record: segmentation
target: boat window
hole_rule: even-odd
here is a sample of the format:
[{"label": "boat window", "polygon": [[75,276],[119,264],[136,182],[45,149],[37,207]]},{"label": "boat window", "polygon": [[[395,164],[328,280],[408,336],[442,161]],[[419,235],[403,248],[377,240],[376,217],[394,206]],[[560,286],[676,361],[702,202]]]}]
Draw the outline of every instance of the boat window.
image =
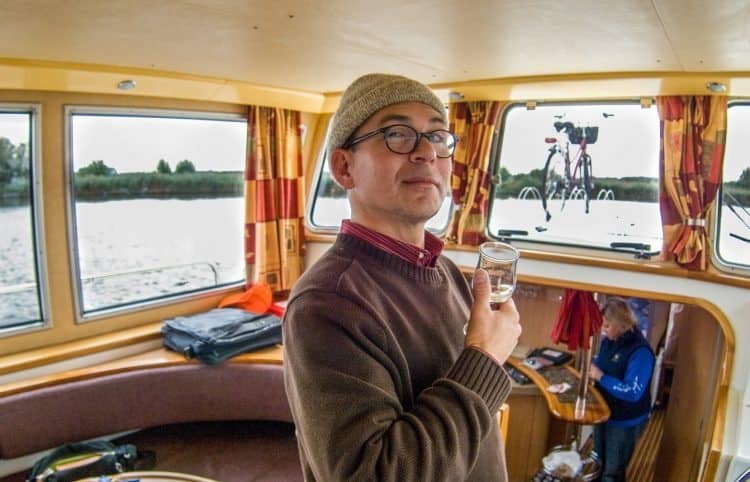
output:
[{"label": "boat window", "polygon": [[244,171],[247,131],[246,120],[234,116],[173,112],[101,110],[74,107],[67,110],[69,136],[70,226],[79,317],[85,319],[122,309],[134,309],[244,282]]},{"label": "boat window", "polygon": [[744,143],[750,136],[750,101],[731,102],[728,109],[726,149],[723,166],[723,180],[719,198],[715,240],[715,253],[720,267],[735,271],[743,271],[746,275],[750,269],[750,163]]},{"label": "boat window", "polygon": [[[336,183],[331,175],[325,153],[326,149],[323,149],[324,154],[320,156],[316,171],[316,177],[314,183],[315,189],[311,190],[308,218],[309,228],[314,232],[334,232],[338,230],[342,220],[351,217],[350,209],[345,190]],[[439,210],[425,225],[428,230],[436,234],[442,234],[447,231],[451,210],[453,206],[449,191]]]},{"label": "boat window", "polygon": [[663,241],[658,200],[659,144],[659,121],[656,107],[644,108],[641,102],[633,102],[561,103],[539,103],[532,107],[525,104],[513,104],[504,111],[501,131],[496,136],[496,153],[491,161],[494,174],[488,229],[490,237],[559,246],[573,246],[625,252],[644,259],[659,253]]},{"label": "boat window", "polygon": [[41,187],[39,181],[38,136],[39,106],[0,105],[0,227],[0,315],[0,333],[11,333],[21,329],[41,326],[45,323],[46,291],[44,284],[42,250],[43,243],[41,220]]}]

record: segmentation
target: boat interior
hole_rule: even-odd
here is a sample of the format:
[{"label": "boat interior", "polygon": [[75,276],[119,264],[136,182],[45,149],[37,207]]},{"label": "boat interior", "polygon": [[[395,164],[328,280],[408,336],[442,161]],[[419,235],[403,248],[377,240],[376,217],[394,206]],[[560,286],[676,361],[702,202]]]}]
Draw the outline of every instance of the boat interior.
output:
[{"label": "boat interior", "polygon": [[[255,281],[267,281],[274,289],[274,301],[282,305],[299,274],[321,256],[336,240],[337,224],[316,223],[314,211],[323,177],[328,124],[344,89],[361,74],[380,72],[404,75],[430,85],[451,111],[493,101],[501,112],[484,147],[465,142],[466,149],[480,149],[494,190],[501,176],[500,154],[511,106],[527,113],[548,104],[626,102],[655,114],[660,97],[727,98],[731,109],[750,98],[750,3],[739,0],[720,0],[710,3],[679,0],[588,1],[518,0],[314,1],[170,0],[163,2],[5,0],[0,19],[0,112],[33,112],[34,177],[32,185],[39,320],[17,326],[0,327],[0,482],[20,482],[37,458],[63,443],[103,437],[156,452],[156,469],[226,482],[302,480],[293,424],[283,386],[281,349],[275,345],[210,367],[164,349],[160,330],[164,319],[209,311],[227,296],[240,294]],[[83,299],[75,224],[73,121],[76,114],[97,119],[112,111],[124,116],[179,112],[251,122],[258,107],[294,114],[300,133],[299,148],[273,168],[298,175],[300,224],[291,238],[301,243],[295,253],[279,255],[280,238],[270,234],[252,253],[276,265],[271,275],[248,260],[240,282],[115,309],[88,309]],[[460,204],[450,209],[442,232],[445,253],[471,278],[482,239],[505,239],[519,249],[518,284],[513,297],[521,316],[520,358],[537,346],[571,351],[549,339],[567,290],[591,292],[599,302],[614,295],[648,302],[646,335],[658,358],[652,389],[655,414],[628,468],[628,479],[641,482],[734,481],[750,466],[750,322],[750,265],[723,263],[715,248],[719,228],[716,214],[706,214],[705,263],[700,269],[685,266],[657,245],[653,251],[593,249],[575,244],[532,242],[500,230],[483,213],[480,226],[455,231],[464,221]],[[515,383],[500,418],[510,481],[535,481],[546,453],[579,437],[581,426],[551,408],[557,401],[539,383]],[[260,199],[246,181],[243,206],[251,212]],[[543,157],[523,159],[528,169],[542,167]],[[581,359],[573,349],[572,374]],[[1,244],[3,263],[13,254]],[[9,289],[0,277],[0,296]],[[211,232],[211,227],[193,226],[193,230]]]}]

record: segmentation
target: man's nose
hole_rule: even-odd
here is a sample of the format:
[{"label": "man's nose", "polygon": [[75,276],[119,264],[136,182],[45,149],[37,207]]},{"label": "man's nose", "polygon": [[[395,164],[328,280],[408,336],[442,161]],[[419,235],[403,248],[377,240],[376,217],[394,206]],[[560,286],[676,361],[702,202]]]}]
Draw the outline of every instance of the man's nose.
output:
[{"label": "man's nose", "polygon": [[409,156],[409,161],[416,163],[425,163],[434,162],[437,157],[435,148],[428,140],[425,136],[420,136],[415,149]]}]

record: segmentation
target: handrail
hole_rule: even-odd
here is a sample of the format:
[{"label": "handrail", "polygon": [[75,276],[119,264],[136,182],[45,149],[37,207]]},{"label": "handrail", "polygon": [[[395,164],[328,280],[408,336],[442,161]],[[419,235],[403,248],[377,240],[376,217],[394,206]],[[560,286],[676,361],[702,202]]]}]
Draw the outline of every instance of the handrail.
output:
[{"label": "handrail", "polygon": [[125,275],[143,273],[153,271],[200,265],[206,264],[212,271],[214,278],[214,285],[218,285],[218,272],[213,263],[206,261],[201,261],[197,262],[172,265],[137,269],[106,273],[83,277],[80,279],[83,281],[90,281],[98,279],[115,277]]},{"label": "handrail", "polygon": [[[213,263],[206,261],[188,263],[173,265],[152,267],[99,274],[90,276],[82,277],[81,280],[87,282],[100,279],[147,272],[160,270],[194,266],[199,265],[206,265],[212,270],[214,281],[214,285],[218,285],[218,271],[216,267]],[[4,287],[0,286],[0,295],[11,294],[20,292],[36,288],[36,283],[31,282],[29,283],[22,283]]]}]

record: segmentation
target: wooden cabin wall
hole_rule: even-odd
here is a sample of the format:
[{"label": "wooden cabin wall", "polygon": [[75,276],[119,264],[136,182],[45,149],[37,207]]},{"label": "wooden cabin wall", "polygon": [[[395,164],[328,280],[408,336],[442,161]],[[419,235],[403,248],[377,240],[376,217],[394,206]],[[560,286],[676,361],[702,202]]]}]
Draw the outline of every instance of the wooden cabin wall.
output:
[{"label": "wooden cabin wall", "polygon": [[657,456],[653,481],[698,480],[700,468],[706,456],[706,440],[714,425],[715,409],[713,402],[722,354],[727,347],[719,323],[703,309],[693,306],[684,306],[683,310],[675,315],[672,340],[675,344],[674,358],[674,370],[668,405],[666,409],[662,441]]},{"label": "wooden cabin wall", "polygon": [[[525,482],[531,479],[541,466],[542,459],[551,447],[563,442],[565,431],[560,429],[562,424],[551,416],[545,400],[538,388],[534,385],[520,386],[516,385],[507,401],[510,406],[508,436],[505,449],[510,482]],[[523,283],[519,283],[514,296],[523,329],[519,344],[531,349],[542,346],[556,346],[565,350],[564,345],[554,345],[550,337],[559,310],[563,289]]]}]

